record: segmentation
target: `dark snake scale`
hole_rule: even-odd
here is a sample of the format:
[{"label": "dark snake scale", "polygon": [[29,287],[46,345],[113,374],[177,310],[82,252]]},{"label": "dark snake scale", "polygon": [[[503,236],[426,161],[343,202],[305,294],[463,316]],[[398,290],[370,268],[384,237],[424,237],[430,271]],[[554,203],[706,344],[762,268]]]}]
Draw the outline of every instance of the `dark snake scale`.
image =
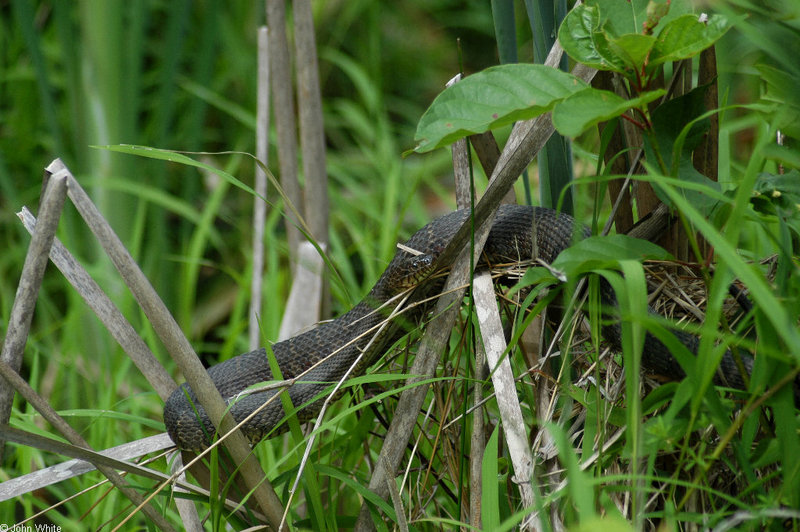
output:
[{"label": "dark snake scale", "polygon": [[[350,376],[360,375],[377,356],[385,352],[406,330],[395,319],[387,327],[379,328],[387,314],[375,310],[403,290],[407,279],[419,265],[419,259],[407,251],[399,250],[368,295],[350,311],[335,320],[321,324],[309,331],[275,344],[272,348],[284,380],[308,372],[288,389],[293,405],[298,406],[307,403],[338,381],[359,360]],[[487,260],[494,263],[514,262],[535,256],[549,263],[572,243],[575,226],[572,218],[549,209],[521,206],[502,206],[495,219],[484,250]],[[279,390],[273,389],[236,397],[241,391],[258,383],[274,380],[264,348],[232,358],[207,370],[223,398],[232,404],[229,411],[238,422],[272,398]],[[180,449],[198,450],[206,446],[214,433],[214,427],[191,389],[184,383],[168,398],[164,410],[164,421],[170,436]],[[435,259],[468,216],[468,211],[455,211],[430,223],[413,235],[405,245]],[[678,380],[684,376],[683,370],[664,345],[648,332],[645,339],[642,364],[647,371]],[[252,443],[286,430],[282,402],[275,399],[242,427],[244,432]],[[723,356],[717,376],[718,383],[737,388],[745,387],[733,356],[728,352]],[[617,349],[620,344],[620,326],[612,324],[603,327],[603,336]],[[674,330],[673,335],[692,353],[696,353],[699,340],[694,336]],[[609,286],[601,280],[601,296],[606,307],[616,306],[615,297]],[[301,420],[310,419],[321,407],[323,400],[319,399],[298,413]],[[421,305],[404,314],[406,323],[420,318],[426,308]],[[752,370],[752,358],[743,357],[745,369]],[[434,282],[430,293],[442,283]]]}]

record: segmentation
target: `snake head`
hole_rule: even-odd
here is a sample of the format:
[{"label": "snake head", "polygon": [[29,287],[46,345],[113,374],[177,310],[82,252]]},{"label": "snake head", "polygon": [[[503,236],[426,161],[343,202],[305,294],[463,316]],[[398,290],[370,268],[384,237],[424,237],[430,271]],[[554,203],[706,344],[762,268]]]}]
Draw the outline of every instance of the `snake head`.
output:
[{"label": "snake head", "polygon": [[403,290],[409,289],[414,287],[422,280],[433,272],[434,258],[431,254],[420,254],[409,259],[407,269],[398,282],[398,286]]}]

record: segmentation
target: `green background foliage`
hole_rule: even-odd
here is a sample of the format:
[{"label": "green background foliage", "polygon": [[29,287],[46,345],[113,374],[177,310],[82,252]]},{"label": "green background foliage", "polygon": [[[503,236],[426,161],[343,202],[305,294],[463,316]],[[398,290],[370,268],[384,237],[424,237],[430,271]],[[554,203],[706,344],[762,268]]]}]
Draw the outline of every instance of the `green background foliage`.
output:
[{"label": "green background foliage", "polygon": [[[24,205],[37,206],[42,168],[57,156],[65,161],[125,243],[208,365],[246,350],[252,196],[234,182],[191,166],[96,147],[123,144],[195,152],[192,158],[221,169],[247,185],[252,184],[255,119],[256,27],[264,21],[263,2],[117,1],[40,2],[13,0],[0,4],[0,335],[4,333],[29,238],[14,215]],[[709,29],[700,28],[679,1],[661,33],[634,35],[650,17],[645,1],[594,1],[567,17],[563,42],[574,58],[631,75],[642,90],[641,100],[600,109],[593,93],[581,90],[562,100],[595,112],[588,120],[563,105],[554,118],[566,135],[575,136],[576,175],[594,175],[601,141],[589,125],[661,94],[647,89],[653,66],[698,52],[698,47],[719,39],[720,89],[720,190],[706,195],[724,201],[710,214],[675,180],[663,179],[660,191],[715,247],[721,264],[710,291],[709,317],[718,316],[725,289],[734,276],[747,282],[760,309],[751,319],[762,336],[761,348],[772,356],[753,375],[760,387],[772,376],[793,371],[791,343],[797,341],[798,286],[796,264],[798,177],[796,170],[779,176],[779,165],[800,166],[797,145],[800,15],[789,0],[767,8],[742,0],[720,2]],[[370,288],[402,239],[436,215],[453,209],[450,156],[447,149],[401,157],[417,145],[427,109],[462,63],[467,74],[499,64],[491,5],[481,0],[338,1],[314,2],[331,198],[330,255],[341,281],[332,284],[333,315],[346,310]],[[562,425],[552,430],[573,487],[548,496],[547,503],[558,504],[566,522],[588,530],[628,528],[612,498],[617,492],[656,478],[668,487],[663,514],[636,517],[665,523],[721,521],[736,510],[753,516],[750,522],[778,526],[767,510],[798,503],[796,411],[785,393],[759,414],[774,417],[776,437],[762,438],[759,415],[733,419],[731,400],[705,399],[714,367],[716,330],[697,329],[705,334],[696,378],[660,387],[640,402],[643,413],[663,412],[644,423],[632,405],[608,405],[564,385],[587,412],[585,442],[621,424],[636,425],[636,438],[607,448],[606,463],[644,456],[643,479],[604,472],[602,460],[587,471],[580,470]],[[50,267],[40,295],[21,374],[99,450],[161,431],[161,401],[60,274]],[[310,517],[294,516],[299,526],[351,527],[369,478],[369,456],[381,447],[380,414],[346,401],[335,413],[315,452],[319,482],[303,481]],[[75,253],[174,374],[158,340],[72,207],[66,207],[57,236]],[[269,191],[263,338],[275,339],[289,286],[287,249],[279,194]],[[486,524],[510,527],[521,520],[510,468],[494,431],[483,462]],[[113,490],[96,506],[99,495],[80,496],[46,518],[69,529],[98,528],[115,519],[126,501]],[[259,445],[257,455],[283,498],[293,482],[303,442]],[[75,493],[100,478],[88,474],[0,508],[0,522],[10,523]],[[457,474],[434,480],[436,494],[414,524],[418,529],[438,526],[426,518],[460,519],[462,485]],[[1,480],[62,460],[28,447],[15,447],[0,471]],[[749,485],[737,498],[718,494],[710,479],[719,463],[740,472]],[[464,116],[496,131],[501,144],[512,121],[534,116],[509,105],[484,117]],[[534,56],[523,4],[515,3],[518,61],[530,64]],[[589,223],[595,215],[592,197],[603,181],[587,179],[575,191],[578,217]],[[11,424],[32,431],[47,431],[31,408],[17,398]],[[413,467],[421,475],[458,470],[457,450]],[[383,375],[358,381],[377,387],[370,403],[393,402],[394,377]],[[483,77],[510,75],[499,84],[521,81],[510,72],[526,66],[506,65],[467,78],[455,87],[466,92]],[[752,262],[774,252],[783,260],[772,285]],[[720,505],[690,512],[682,505],[694,489]],[[638,262],[628,259],[619,265],[631,281],[639,277]],[[636,292],[621,305],[633,315],[646,294]],[[453,139],[442,131],[425,137],[431,149]],[[432,400],[450,405],[449,377]],[[470,365],[469,354],[457,352],[446,366]],[[723,443],[703,441],[703,429],[714,426]],[[783,146],[774,146],[775,126],[791,136]],[[169,500],[158,498],[170,520],[180,523]],[[614,240],[635,256],[653,250]],[[584,249],[564,258],[575,271]],[[423,455],[437,445],[431,438],[418,442]],[[400,374],[405,361],[382,362]],[[211,502],[217,524],[228,516]],[[519,395],[534,405],[534,395],[523,386]],[[680,131],[667,131],[665,143],[680,139]],[[647,51],[659,58],[643,67]],[[660,467],[664,450],[672,467]],[[675,42],[697,44],[676,51]],[[486,98],[483,85],[472,94]],[[559,404],[567,413],[575,402]]]}]

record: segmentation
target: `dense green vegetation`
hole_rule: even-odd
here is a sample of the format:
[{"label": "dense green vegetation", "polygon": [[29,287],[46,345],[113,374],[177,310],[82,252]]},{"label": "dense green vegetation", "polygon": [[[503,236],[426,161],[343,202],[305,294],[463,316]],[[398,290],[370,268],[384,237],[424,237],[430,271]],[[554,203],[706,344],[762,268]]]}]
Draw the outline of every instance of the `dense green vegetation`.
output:
[{"label": "dense green vegetation", "polygon": [[[542,528],[568,527],[733,526],[797,529],[800,489],[798,418],[789,387],[763,392],[800,368],[798,259],[800,155],[798,151],[800,13],[788,0],[764,11],[744,0],[730,0],[715,7],[731,27],[714,37],[719,65],[719,187],[696,178],[701,195],[683,194],[682,150],[662,152],[662,165],[650,165],[647,179],[664,185],[658,191],[715,250],[715,271],[693,254],[707,297],[707,326],[693,326],[703,337],[695,377],[658,387],[617,365],[636,356],[632,348],[593,373],[576,388],[566,372],[555,407],[544,417],[528,376],[517,383],[536,451],[542,453],[540,497]],[[29,239],[15,215],[24,204],[36,210],[42,168],[57,156],[65,161],[136,258],[207,365],[246,351],[246,316],[251,264],[251,195],[224,179],[189,166],[118,153],[98,146],[129,144],[192,152],[191,156],[252,184],[255,119],[256,27],[264,21],[263,2],[0,2],[0,199],[0,327],[5,330]],[[414,146],[419,118],[462,63],[467,74],[498,64],[494,15],[487,2],[353,0],[314,3],[331,197],[332,315],[343,313],[369,289],[401,240],[436,215],[454,208],[449,151],[401,157]],[[51,267],[41,290],[21,374],[98,450],[163,431],[161,401],[63,277]],[[289,522],[300,528],[347,528],[354,523],[402,383],[413,349],[405,342],[331,410],[290,507]],[[444,528],[469,519],[467,457],[472,414],[463,417],[476,373],[465,313],[419,423],[400,493],[410,528]],[[175,367],[79,216],[68,203],[57,232],[177,378]],[[607,142],[590,121],[561,131],[575,138],[575,213],[588,224],[600,227],[610,209],[604,184],[613,172],[602,156]],[[265,312],[260,320],[264,339],[275,339],[290,283],[281,197],[271,189],[266,236]],[[500,430],[490,431],[483,471],[484,526],[513,527],[524,515]],[[102,486],[69,500],[40,519],[72,530],[112,527],[132,510],[120,493]],[[751,392],[728,394],[709,385],[719,350],[713,340],[761,354]],[[281,498],[287,501],[305,445],[301,434],[259,444],[256,453]],[[16,523],[103,480],[94,472],[0,505],[0,523]],[[8,445],[0,473],[0,482],[66,459],[30,447]],[[646,295],[638,263],[622,262],[626,281],[622,309],[633,329],[662,326],[635,316]],[[733,278],[745,283],[755,308],[720,333],[727,289]],[[12,413],[11,426],[58,437],[19,396]],[[523,2],[517,4],[515,37],[520,62],[533,61],[532,38]],[[655,146],[682,141],[681,130],[657,129],[670,121],[653,111],[648,161]],[[598,339],[586,336],[573,351],[578,375],[596,359],[600,349]],[[205,501],[209,529],[244,523],[213,501]],[[181,523],[168,489],[155,497],[155,505],[179,528]],[[626,373],[628,397],[609,402],[601,398]],[[523,356],[513,356],[515,376],[529,372]],[[148,493],[156,484],[138,477],[131,482]],[[490,400],[486,420],[496,424],[496,405]],[[664,55],[668,75],[679,56]],[[781,147],[774,144],[778,129],[788,136]],[[510,127],[496,131],[501,147]],[[380,509],[397,523],[392,505]],[[610,68],[625,75],[625,61]],[[581,470],[582,459],[599,454]]]}]

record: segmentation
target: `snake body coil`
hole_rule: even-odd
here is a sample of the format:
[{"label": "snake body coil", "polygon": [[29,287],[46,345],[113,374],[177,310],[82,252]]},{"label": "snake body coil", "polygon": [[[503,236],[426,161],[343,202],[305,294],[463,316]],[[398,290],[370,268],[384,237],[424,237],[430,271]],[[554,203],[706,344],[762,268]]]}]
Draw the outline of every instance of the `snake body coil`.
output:
[{"label": "snake body coil", "polygon": [[[416,256],[400,249],[368,295],[350,311],[335,320],[321,324],[312,330],[273,345],[272,349],[285,379],[308,372],[288,389],[293,405],[298,406],[308,402],[338,380],[359,360],[351,376],[359,374],[405,332],[400,325],[393,322],[386,327],[379,327],[386,314],[375,310],[403,289],[403,281],[416,266]],[[514,262],[535,256],[549,263],[573,242],[575,225],[572,218],[549,209],[511,205],[500,207],[484,249],[484,255],[492,262]],[[239,422],[272,398],[270,404],[241,427],[252,443],[282,431],[283,405],[274,396],[278,390],[259,391],[233,400],[242,390],[257,383],[274,380],[264,348],[233,358],[210,368],[208,372],[221,395],[231,403],[230,413]],[[191,389],[184,383],[167,400],[164,411],[164,420],[170,436],[180,449],[198,450],[206,446],[214,432],[214,427]],[[434,259],[439,255],[468,215],[468,211],[455,211],[430,223],[413,235],[406,245]],[[648,333],[645,340],[642,364],[649,371],[676,379],[684,376],[682,369],[664,345]],[[732,356],[727,352],[720,365],[720,382],[742,389],[744,384]],[[617,347],[621,341],[619,324],[604,326],[603,335]],[[675,330],[674,335],[693,353],[697,351],[698,338]],[[616,305],[615,297],[607,283],[602,283],[601,293],[604,305]],[[309,419],[322,407],[320,399],[300,412],[301,420]],[[425,311],[418,306],[406,319],[412,319]],[[745,359],[748,371],[753,361]]]}]

